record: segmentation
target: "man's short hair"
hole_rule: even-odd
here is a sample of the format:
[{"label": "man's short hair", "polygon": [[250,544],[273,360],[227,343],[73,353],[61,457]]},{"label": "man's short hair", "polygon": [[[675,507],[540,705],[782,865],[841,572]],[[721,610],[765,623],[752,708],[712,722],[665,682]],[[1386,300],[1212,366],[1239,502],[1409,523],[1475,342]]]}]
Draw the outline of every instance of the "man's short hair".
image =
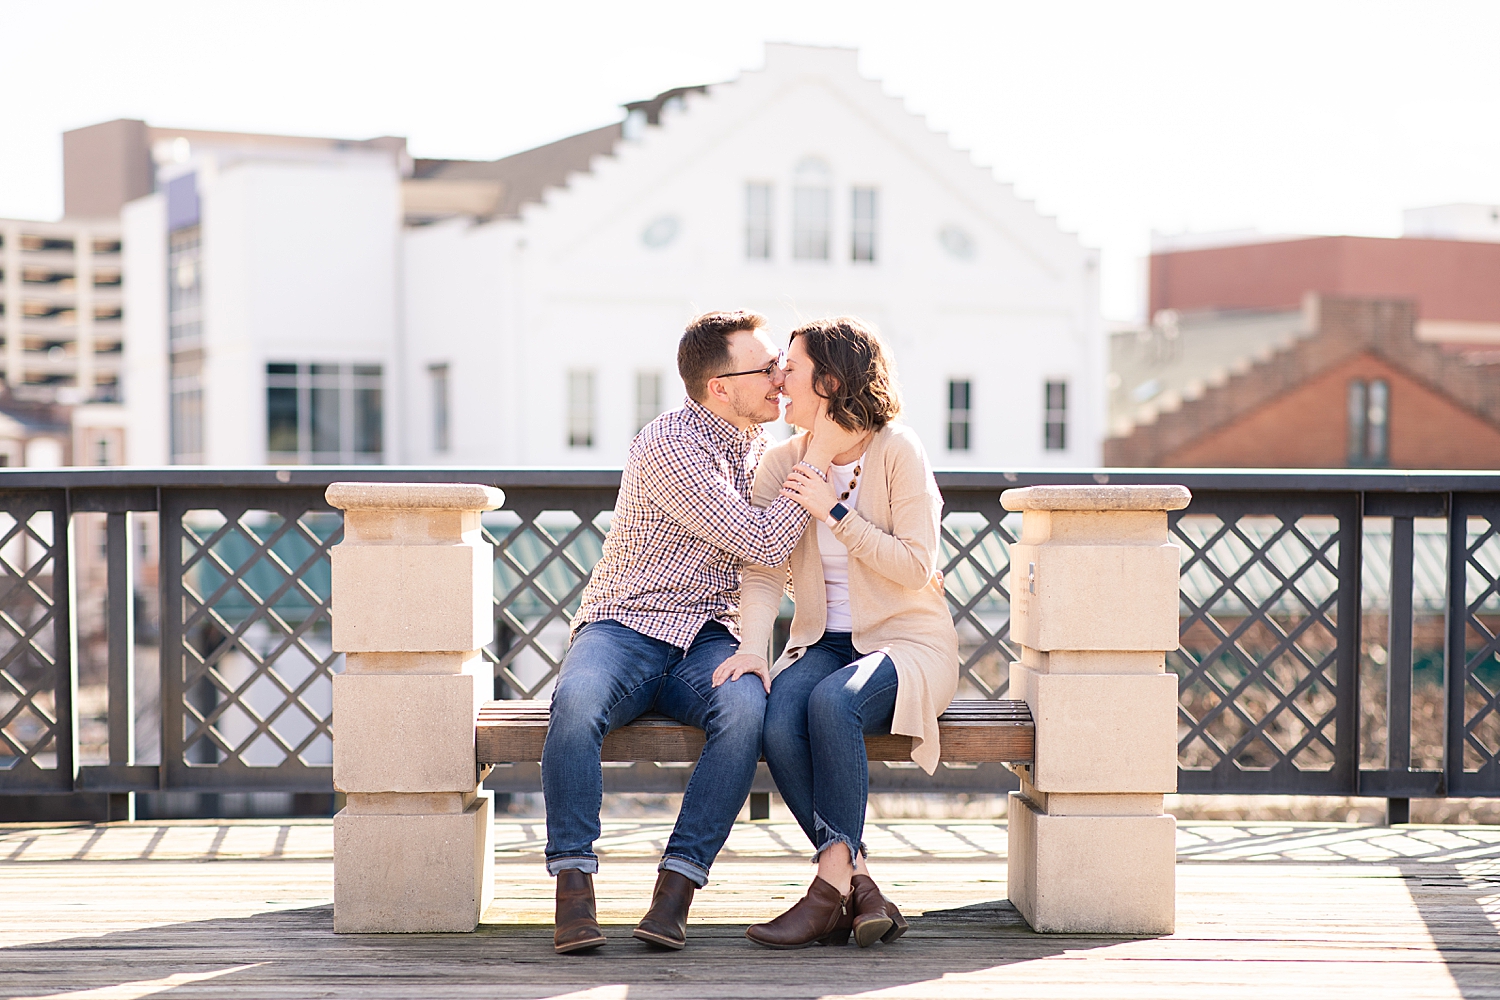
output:
[{"label": "man's short hair", "polygon": [[712,378],[725,372],[731,361],[728,339],[735,332],[757,330],[767,325],[767,318],[757,313],[745,310],[705,312],[691,320],[680,339],[678,351],[678,370],[688,395],[701,403],[706,394],[706,383]]}]

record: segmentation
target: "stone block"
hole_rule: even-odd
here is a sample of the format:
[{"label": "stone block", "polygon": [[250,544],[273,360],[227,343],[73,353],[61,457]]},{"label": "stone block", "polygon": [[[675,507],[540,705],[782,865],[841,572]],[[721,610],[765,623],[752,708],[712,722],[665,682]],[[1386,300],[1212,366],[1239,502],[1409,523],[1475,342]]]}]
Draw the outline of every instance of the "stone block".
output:
[{"label": "stone block", "polygon": [[1128,675],[1042,674],[1020,663],[1010,665],[1011,696],[1025,700],[1033,716],[1036,732],[1031,782],[1042,791],[1054,793],[1169,793],[1177,789],[1176,723],[1178,706],[1176,674]]},{"label": "stone block", "polygon": [[[470,673],[436,675],[355,674],[344,672],[333,677],[333,776],[335,788],[343,792],[471,792],[476,784],[475,725],[479,707],[492,691],[491,679]],[[484,668],[484,660],[475,657],[474,666]]]},{"label": "stone block", "polygon": [[1166,651],[1178,647],[1179,548],[1172,544],[1062,545],[1046,544],[1016,544],[1010,548],[1011,639],[1039,651],[1076,650]]},{"label": "stone block", "polygon": [[464,812],[433,815],[354,815],[345,810],[334,816],[334,929],[336,933],[382,933],[471,932],[493,899],[493,793],[485,792],[478,795]]},{"label": "stone block", "polygon": [[1175,818],[1169,815],[1147,816],[1054,816],[1044,813],[1022,794],[1012,792],[1008,801],[1008,897],[1035,931],[1046,933],[1084,933],[1142,936],[1171,934],[1175,927]]},{"label": "stone block", "polygon": [[345,655],[345,672],[352,674],[368,673],[421,675],[450,674],[474,672],[475,661],[481,660],[484,654],[474,650],[463,652],[351,652]]},{"label": "stone block", "polygon": [[352,544],[345,542],[331,549],[332,589],[332,646],[342,652],[467,651],[481,648],[493,640],[493,546],[482,541],[444,545]]}]

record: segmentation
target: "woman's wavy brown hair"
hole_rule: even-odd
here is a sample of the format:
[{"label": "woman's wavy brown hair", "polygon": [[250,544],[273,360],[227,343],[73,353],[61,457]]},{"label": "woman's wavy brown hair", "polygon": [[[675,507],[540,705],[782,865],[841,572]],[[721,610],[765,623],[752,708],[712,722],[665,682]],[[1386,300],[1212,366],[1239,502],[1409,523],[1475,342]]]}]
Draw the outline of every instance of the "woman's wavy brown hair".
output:
[{"label": "woman's wavy brown hair", "polygon": [[854,317],[838,317],[805,324],[792,332],[791,339],[802,338],[805,350],[813,366],[813,390],[826,401],[829,417],[849,431],[878,430],[898,415],[901,405],[892,364],[879,336]]}]

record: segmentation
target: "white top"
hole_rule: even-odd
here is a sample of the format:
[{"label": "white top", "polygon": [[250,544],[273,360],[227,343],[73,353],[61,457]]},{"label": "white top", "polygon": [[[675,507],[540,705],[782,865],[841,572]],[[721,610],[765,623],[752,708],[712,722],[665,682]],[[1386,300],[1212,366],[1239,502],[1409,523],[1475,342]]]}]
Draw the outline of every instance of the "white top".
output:
[{"label": "white top", "polygon": [[[816,525],[818,549],[821,557],[825,587],[827,611],[826,632],[852,632],[852,615],[849,601],[848,550],[836,537],[826,521],[818,520]],[[859,483],[854,471],[857,467],[863,472],[864,457],[862,454],[856,461],[847,465],[831,464],[828,479],[838,497],[849,489],[849,496],[839,501],[852,512],[858,499]],[[856,483],[851,490],[850,481]]]}]

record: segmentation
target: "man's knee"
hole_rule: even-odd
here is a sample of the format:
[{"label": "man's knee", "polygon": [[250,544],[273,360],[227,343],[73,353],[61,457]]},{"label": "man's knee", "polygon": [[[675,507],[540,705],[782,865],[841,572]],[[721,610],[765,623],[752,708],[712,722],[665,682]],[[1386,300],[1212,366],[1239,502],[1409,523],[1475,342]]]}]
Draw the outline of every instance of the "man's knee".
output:
[{"label": "man's knee", "polygon": [[553,693],[550,709],[549,740],[554,734],[565,738],[603,735],[611,700],[609,691],[597,684],[589,683],[590,678],[564,675],[559,681]]}]

